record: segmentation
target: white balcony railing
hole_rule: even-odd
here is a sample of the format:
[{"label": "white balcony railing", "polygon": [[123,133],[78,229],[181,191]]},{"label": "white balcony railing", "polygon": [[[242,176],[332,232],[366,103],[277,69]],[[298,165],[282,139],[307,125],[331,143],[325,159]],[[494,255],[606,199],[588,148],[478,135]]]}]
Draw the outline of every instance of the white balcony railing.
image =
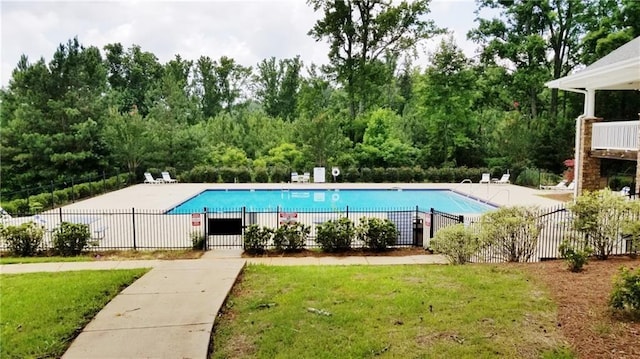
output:
[{"label": "white balcony railing", "polygon": [[591,149],[593,150],[639,150],[639,135],[640,121],[620,121],[618,122],[614,122],[594,123],[593,125]]}]

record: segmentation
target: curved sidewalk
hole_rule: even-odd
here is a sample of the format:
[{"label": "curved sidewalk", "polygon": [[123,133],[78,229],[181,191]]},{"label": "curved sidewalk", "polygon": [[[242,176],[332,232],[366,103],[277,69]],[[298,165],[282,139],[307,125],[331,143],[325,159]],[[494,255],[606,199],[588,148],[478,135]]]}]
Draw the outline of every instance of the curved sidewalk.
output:
[{"label": "curved sidewalk", "polygon": [[199,260],[150,260],[24,264],[0,265],[1,274],[36,272],[46,272],[77,270],[103,270],[152,267],[150,271],[120,293],[102,309],[73,342],[62,358],[82,358],[207,358],[212,329],[216,316],[245,264],[286,265],[389,265],[446,263],[443,257],[435,255],[422,255],[395,257],[310,257],[290,258],[286,257],[240,258],[240,251],[209,251]]}]

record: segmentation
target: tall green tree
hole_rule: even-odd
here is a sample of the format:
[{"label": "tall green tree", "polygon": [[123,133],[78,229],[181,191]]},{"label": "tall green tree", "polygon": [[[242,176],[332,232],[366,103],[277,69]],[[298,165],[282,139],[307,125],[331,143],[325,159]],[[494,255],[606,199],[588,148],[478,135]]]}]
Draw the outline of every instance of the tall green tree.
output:
[{"label": "tall green tree", "polygon": [[292,120],[296,117],[297,99],[301,80],[300,75],[302,64],[299,56],[292,59],[277,60],[273,57],[264,60],[257,65],[257,74],[254,75],[253,80],[255,88],[255,95],[257,99],[262,105],[265,111],[269,116],[282,118],[288,120]]},{"label": "tall green tree", "polygon": [[432,36],[438,31],[433,21],[424,18],[429,12],[429,0],[402,1],[396,5],[387,0],[308,0],[307,3],[316,11],[322,11],[323,17],[317,21],[308,34],[318,41],[325,39],[330,43],[329,59],[330,63],[326,68],[344,87],[348,97],[349,112],[352,119],[360,112],[364,111],[371,106],[367,90],[381,84],[377,79],[377,70],[382,58],[385,54],[398,55],[413,51],[417,43]]},{"label": "tall green tree", "polygon": [[416,107],[419,114],[425,121],[428,141],[425,145],[425,159],[429,165],[439,166],[464,165],[471,167],[477,167],[483,164],[477,141],[480,127],[473,107],[478,95],[475,84],[476,79],[470,63],[460,48],[450,39],[441,41],[437,50],[430,57],[431,64],[420,79],[414,101]]},{"label": "tall green tree", "polygon": [[142,51],[140,46],[134,45],[126,51],[120,43],[114,43],[105,45],[106,63],[108,70],[107,78],[109,82],[110,87],[113,91],[112,96],[114,103],[121,112],[128,112],[134,109],[139,112],[142,116],[146,116],[149,111],[150,105],[156,100],[150,96],[151,92],[161,79],[163,74],[163,67],[153,53]]},{"label": "tall green tree", "polygon": [[128,113],[122,113],[113,107],[109,112],[106,125],[103,134],[114,158],[116,163],[127,170],[129,174],[135,177],[140,167],[149,157],[153,150],[153,139],[150,133],[148,124],[138,112],[134,110]]}]

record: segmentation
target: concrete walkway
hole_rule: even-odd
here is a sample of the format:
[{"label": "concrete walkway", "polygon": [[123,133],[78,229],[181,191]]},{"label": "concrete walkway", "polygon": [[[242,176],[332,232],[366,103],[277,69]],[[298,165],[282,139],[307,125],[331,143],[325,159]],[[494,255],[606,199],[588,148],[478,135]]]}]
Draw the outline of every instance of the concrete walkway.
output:
[{"label": "concrete walkway", "polygon": [[51,263],[0,265],[0,274],[84,270],[104,270],[153,267],[150,271],[124,290],[105,306],[83,330],[64,355],[64,359],[81,358],[206,358],[215,319],[244,264],[285,265],[389,265],[447,263],[443,256],[436,255],[420,255],[396,257],[375,256],[335,257],[294,257],[240,258],[241,251],[231,250],[209,251],[199,260],[173,260],[169,261],[151,260]]}]

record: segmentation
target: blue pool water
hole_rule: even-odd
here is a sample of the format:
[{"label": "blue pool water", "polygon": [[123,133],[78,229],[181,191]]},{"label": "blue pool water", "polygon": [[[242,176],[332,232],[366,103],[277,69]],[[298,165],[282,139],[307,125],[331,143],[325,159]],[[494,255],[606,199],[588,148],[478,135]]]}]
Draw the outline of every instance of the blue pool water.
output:
[{"label": "blue pool water", "polygon": [[448,213],[482,213],[495,208],[491,206],[463,196],[449,190],[353,190],[207,190],[173,208],[167,213],[172,214],[202,212],[205,207],[210,211],[219,211],[226,212],[239,210],[244,206],[247,211],[290,210],[344,210],[348,207],[350,211],[393,210],[415,209],[417,205],[420,210],[427,211],[431,208]]}]

